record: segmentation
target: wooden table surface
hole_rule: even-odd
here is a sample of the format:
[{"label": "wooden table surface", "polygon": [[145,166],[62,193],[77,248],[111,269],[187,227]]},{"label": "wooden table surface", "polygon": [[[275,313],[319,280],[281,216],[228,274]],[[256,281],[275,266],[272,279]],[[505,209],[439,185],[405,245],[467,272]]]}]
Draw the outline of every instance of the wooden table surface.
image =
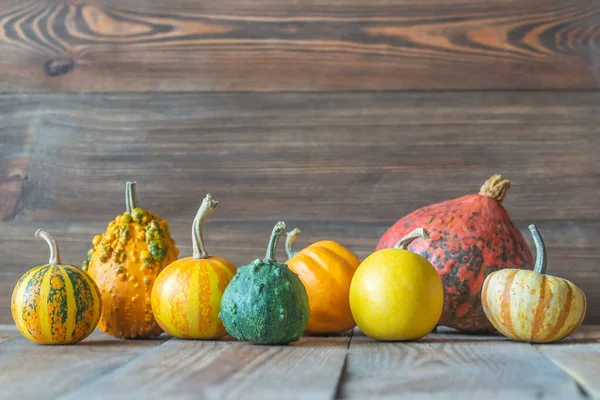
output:
[{"label": "wooden table surface", "polygon": [[0,399],[52,398],[81,399],[106,398],[214,399],[231,398],[323,399],[334,398],[398,398],[421,399],[458,398],[563,399],[600,398],[600,326],[583,326],[575,334],[555,345],[534,345],[512,342],[500,336],[472,336],[445,330],[431,334],[417,342],[376,342],[356,330],[345,335],[328,337],[306,337],[288,346],[263,346],[234,341],[230,338],[214,341],[198,341],[174,339],[164,335],[154,340],[119,340],[97,332],[79,344],[71,346],[40,346],[31,343],[21,336],[14,326],[0,325]]}]

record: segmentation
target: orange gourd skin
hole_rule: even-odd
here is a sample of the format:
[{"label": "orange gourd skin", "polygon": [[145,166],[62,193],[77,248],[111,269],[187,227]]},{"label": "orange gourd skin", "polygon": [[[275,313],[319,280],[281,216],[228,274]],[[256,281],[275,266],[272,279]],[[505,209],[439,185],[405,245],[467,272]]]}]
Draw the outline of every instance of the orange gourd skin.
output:
[{"label": "orange gourd skin", "polygon": [[171,264],[162,271],[154,284],[152,296],[152,309],[156,320],[162,329],[172,336],[185,339],[215,339],[225,335],[226,331],[219,317],[221,299],[226,287],[236,272],[236,266],[221,257],[211,256],[205,259],[197,259],[189,257],[178,260]]},{"label": "orange gourd skin", "polygon": [[92,241],[93,247],[88,253],[88,257],[84,262],[82,268],[90,274],[98,286],[102,295],[103,308],[98,327],[102,332],[112,336],[124,338],[149,338],[161,334],[162,330],[155,320],[152,312],[151,301],[152,288],[156,278],[165,267],[177,259],[179,252],[170,234],[167,222],[150,212],[136,207],[130,212],[126,212],[110,222],[104,234],[95,236]]},{"label": "orange gourd skin", "polygon": [[326,240],[314,243],[298,252],[286,262],[289,268],[299,276],[307,291],[309,299],[310,315],[305,332],[309,334],[332,334],[344,332],[353,328],[356,324],[352,316],[349,300],[350,285],[354,274],[361,261],[350,251],[338,243],[333,241]]}]

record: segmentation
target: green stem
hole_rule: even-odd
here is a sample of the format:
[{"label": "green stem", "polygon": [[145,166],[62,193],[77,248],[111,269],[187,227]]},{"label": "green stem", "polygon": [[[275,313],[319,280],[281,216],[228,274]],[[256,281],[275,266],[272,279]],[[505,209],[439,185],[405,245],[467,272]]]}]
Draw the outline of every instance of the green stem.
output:
[{"label": "green stem", "polygon": [[285,228],[285,223],[282,221],[278,221],[274,227],[270,238],[266,252],[266,255],[263,261],[266,263],[275,263],[276,259],[275,255],[278,242],[281,234]]},{"label": "green stem", "polygon": [[407,250],[410,243],[416,239],[421,238],[429,239],[430,235],[428,231],[424,228],[418,228],[413,231],[407,235],[402,238],[398,243],[393,247],[397,249]]},{"label": "green stem", "polygon": [[203,200],[201,205],[193,222],[192,231],[192,237],[193,259],[204,259],[209,257],[204,245],[203,232],[204,223],[207,217],[215,210],[219,203],[218,201],[212,199],[210,194],[207,194]]},{"label": "green stem", "polygon": [[297,253],[293,250],[293,246],[297,238],[297,237],[301,232],[302,231],[298,228],[296,228],[291,231],[292,232],[288,232],[286,237],[285,248],[288,258],[289,259],[290,259]]},{"label": "green stem", "polygon": [[135,208],[138,208],[139,206],[137,199],[136,188],[136,182],[128,181],[126,183],[126,191],[125,195],[126,199],[126,211],[131,214]]},{"label": "green stem", "polygon": [[55,265],[61,263],[60,254],[59,248],[54,238],[48,233],[42,229],[38,229],[35,234],[36,239],[40,237],[46,241],[50,248],[50,255],[48,264]]},{"label": "green stem", "polygon": [[545,274],[547,266],[547,254],[545,245],[542,237],[537,228],[533,223],[528,227],[531,233],[536,247],[536,260],[534,268],[534,271]]}]

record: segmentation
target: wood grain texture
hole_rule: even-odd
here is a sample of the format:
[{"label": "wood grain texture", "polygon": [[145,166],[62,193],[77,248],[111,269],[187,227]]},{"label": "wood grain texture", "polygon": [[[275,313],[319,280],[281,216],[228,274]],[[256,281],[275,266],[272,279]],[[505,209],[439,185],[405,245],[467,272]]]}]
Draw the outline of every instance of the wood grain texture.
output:
[{"label": "wood grain texture", "polygon": [[0,399],[28,398],[55,398],[64,393],[117,368],[143,353],[151,347],[159,345],[165,340],[165,336],[150,340],[128,341],[112,338],[97,331],[83,341],[75,345],[63,346],[46,346],[36,345],[22,337],[2,343],[0,347]]},{"label": "wood grain texture", "polygon": [[288,0],[234,1],[210,0],[199,3],[191,0],[157,1],[127,0],[82,1],[8,0],[0,4],[0,77],[0,91],[9,92],[222,91],[357,90],[530,88],[598,88],[600,84],[599,62],[600,4],[593,0],[573,0],[562,2],[543,0],[492,0],[484,2],[476,0],[428,0],[416,2],[407,0],[319,0],[308,2]]},{"label": "wood grain texture", "polygon": [[553,364],[531,345],[506,341],[482,340],[476,336],[458,335],[454,341],[445,334],[439,339],[436,334],[431,334],[417,342],[409,343],[376,342],[357,332],[350,344],[344,381],[341,392],[341,398],[354,398],[435,399],[444,398],[479,399],[483,398],[514,399],[537,399],[541,398],[556,399],[573,399],[584,398],[570,376]]},{"label": "wood grain texture", "polygon": [[65,262],[79,265],[87,252],[92,237],[105,229],[107,222],[123,211],[124,180],[137,179],[140,204],[166,218],[183,255],[190,253],[189,225],[205,193],[209,192],[222,203],[206,224],[209,250],[240,265],[262,255],[273,221],[284,219],[290,227],[299,226],[304,232],[297,245],[327,238],[338,240],[364,258],[375,246],[380,236],[397,218],[424,205],[478,191],[485,178],[500,172],[514,182],[504,205],[529,240],[526,226],[533,221],[540,227],[549,249],[549,271],[574,281],[588,294],[589,306],[587,323],[600,322],[597,263],[600,234],[600,138],[598,134],[600,94],[589,92],[498,92],[494,93],[208,94],[83,95],[0,95],[0,180],[21,182],[19,191],[1,192],[0,197],[9,198],[0,227],[0,322],[11,322],[8,304],[12,287],[21,274],[47,260],[47,248],[32,236],[37,228],[47,228],[59,241]]},{"label": "wood grain texture", "polygon": [[591,398],[600,399],[600,370],[598,366],[600,362],[600,329],[596,326],[583,326],[575,333],[558,345],[538,345],[535,347],[571,376]]},{"label": "wood grain texture", "polygon": [[21,334],[18,330],[16,326],[13,324],[6,324],[4,325],[0,324],[0,344],[7,341],[21,336]]},{"label": "wood grain texture", "polygon": [[[96,398],[205,399],[255,398],[259,399],[302,398],[316,399],[349,398],[413,398],[421,399],[472,398],[525,399],[529,398],[576,399],[597,396],[597,366],[600,356],[596,349],[600,335],[599,326],[586,326],[560,344],[535,346],[513,342],[499,335],[470,335],[443,328],[417,342],[392,343],[371,341],[355,328],[353,336],[307,337],[289,346],[257,346],[225,338],[215,341],[156,340],[152,341],[122,341],[97,333],[75,346],[38,346],[18,337],[0,344],[0,398],[35,398],[58,397],[67,399]],[[15,327],[0,326],[0,343],[4,336],[17,334]]]},{"label": "wood grain texture", "polygon": [[132,362],[91,383],[69,393],[65,398],[70,399],[109,398],[113,399],[130,398],[131,394],[148,399],[176,398],[181,399],[247,399],[330,399],[334,397],[343,366],[350,337],[346,336],[324,337],[304,337],[299,341],[286,346],[263,346],[226,340],[214,341],[198,341],[173,339]]},{"label": "wood grain texture", "polygon": [[141,201],[164,216],[189,215],[205,190],[219,195],[228,209],[215,214],[215,218],[254,220],[276,217],[339,220],[390,222],[406,212],[429,203],[478,191],[482,183],[493,173],[501,173],[512,179],[513,186],[504,202],[515,220],[599,220],[600,174],[600,139],[598,135],[600,94],[593,92],[497,92],[493,93],[295,94],[85,95],[0,96],[1,128],[7,151],[1,176],[20,176],[26,183],[19,211],[13,218],[38,221],[97,221],[114,215],[115,210],[123,209],[123,181],[128,178],[138,179]]},{"label": "wood grain texture", "polygon": [[583,389],[589,396],[595,399],[600,399],[600,373],[598,366],[600,359],[600,343],[591,344],[588,343],[584,344],[564,344],[557,346],[540,346],[539,349],[558,366],[571,376]]}]

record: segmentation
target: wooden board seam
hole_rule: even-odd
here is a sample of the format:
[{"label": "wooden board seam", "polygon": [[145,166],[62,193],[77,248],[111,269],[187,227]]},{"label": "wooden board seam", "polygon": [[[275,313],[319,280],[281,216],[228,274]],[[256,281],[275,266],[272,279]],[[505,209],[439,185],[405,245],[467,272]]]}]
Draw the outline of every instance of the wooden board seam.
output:
[{"label": "wooden board seam", "polygon": [[587,388],[587,384],[576,372],[569,369],[565,367],[551,357],[550,357],[538,348],[539,345],[532,345],[533,348],[540,353],[547,359],[555,365],[571,378],[574,382],[576,386],[583,396],[587,398],[591,398],[598,399],[598,397],[594,396]]},{"label": "wooden board seam", "polygon": [[405,89],[373,90],[369,89],[361,90],[328,91],[310,90],[231,90],[233,91],[221,90],[217,91],[211,90],[203,90],[181,91],[176,90],[160,91],[105,91],[57,92],[40,91],[32,92],[10,91],[0,92],[0,98],[19,96],[25,97],[30,96],[48,96],[60,94],[66,96],[113,96],[126,95],[137,96],[152,95],[158,93],[167,96],[171,95],[184,96],[207,95],[240,95],[255,94],[298,95],[321,95],[326,96],[330,95],[351,94],[374,94],[383,93],[391,95],[413,94],[454,94],[501,93],[510,93],[533,94],[552,92],[572,92],[576,93],[583,92],[589,92],[596,93],[600,92],[600,88],[578,88],[516,88],[512,89],[508,88],[476,89],[478,88],[466,89],[445,88],[437,89]]},{"label": "wooden board seam", "polygon": [[[80,383],[77,388],[72,388],[59,394],[60,395],[56,396],[61,398],[67,396],[72,392],[75,392],[78,388],[83,387],[102,378],[107,375],[126,366],[140,358],[148,356],[148,354],[151,354],[159,348],[173,339],[173,337],[169,338],[171,339],[166,340],[162,343],[155,346],[144,352],[140,352],[139,355],[133,357],[126,362],[120,365],[115,369],[108,369],[104,372],[98,375],[92,376],[88,379]],[[133,341],[137,341],[139,340],[125,339],[113,338],[114,340]],[[141,339],[142,342],[144,339]]]},{"label": "wooden board seam", "polygon": [[346,347],[346,351],[344,359],[337,382],[336,381],[336,386],[334,394],[334,399],[339,399],[340,397],[342,387],[346,378],[347,363],[349,354],[350,347],[354,334],[356,328],[353,328],[350,332],[350,336]]}]

